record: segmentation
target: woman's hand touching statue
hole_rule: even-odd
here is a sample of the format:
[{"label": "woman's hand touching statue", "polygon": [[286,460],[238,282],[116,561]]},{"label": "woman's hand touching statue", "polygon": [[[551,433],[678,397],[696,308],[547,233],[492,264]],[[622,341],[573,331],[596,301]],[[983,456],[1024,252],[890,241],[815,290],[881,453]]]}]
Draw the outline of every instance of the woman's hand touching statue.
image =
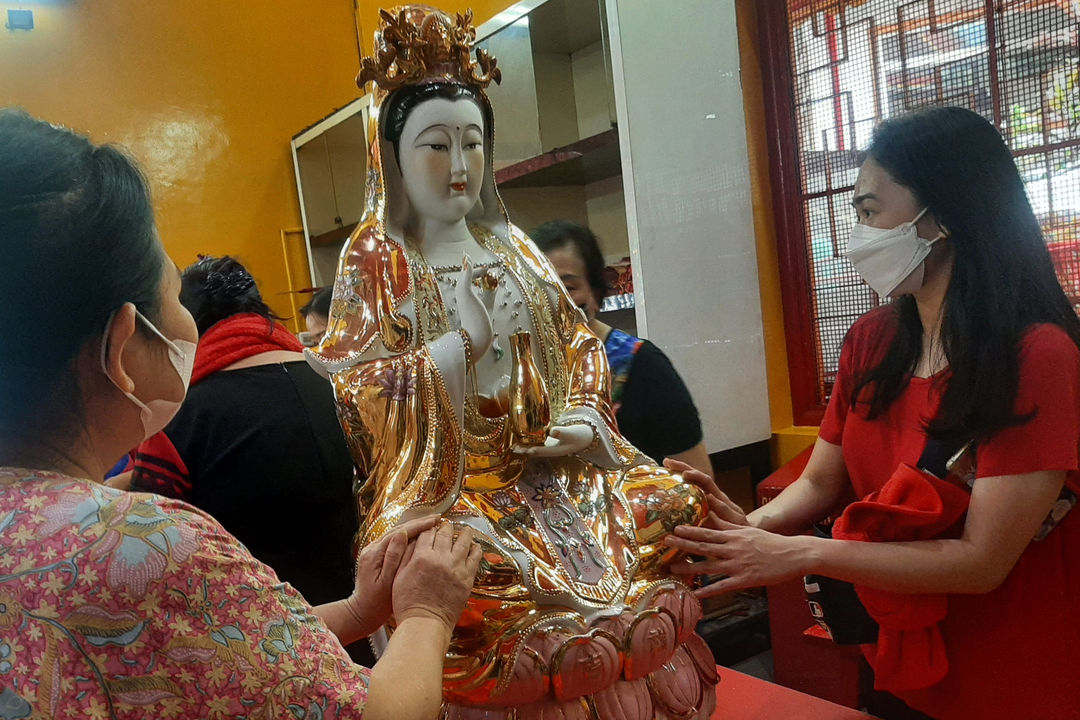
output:
[{"label": "woman's hand touching statue", "polygon": [[474,542],[472,530],[466,526],[455,536],[455,526],[444,521],[420,534],[410,547],[393,582],[393,613],[399,624],[412,617],[435,619],[444,624],[447,636],[456,624],[472,589],[482,554],[481,546]]},{"label": "woman's hand touching statue", "polygon": [[410,542],[415,541],[419,535],[433,527],[439,519],[436,515],[407,522],[362,549],[357,558],[355,572],[355,586],[353,592],[345,602],[349,611],[356,623],[355,634],[363,637],[371,634],[388,620],[393,610],[392,591],[395,579]]},{"label": "woman's hand touching statue", "polygon": [[732,525],[745,526],[751,525],[744,510],[723,492],[712,477],[686,463],[668,458],[663,461],[663,465],[669,470],[682,476],[683,480],[699,488],[704,494],[708,502],[710,514],[703,526],[719,529],[718,519]]}]

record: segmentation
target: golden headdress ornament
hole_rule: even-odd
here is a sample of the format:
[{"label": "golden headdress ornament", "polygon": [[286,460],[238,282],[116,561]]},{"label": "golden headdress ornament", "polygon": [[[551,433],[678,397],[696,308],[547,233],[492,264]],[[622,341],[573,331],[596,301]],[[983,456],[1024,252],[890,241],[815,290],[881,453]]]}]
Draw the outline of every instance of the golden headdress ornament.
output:
[{"label": "golden headdress ornament", "polygon": [[471,9],[452,18],[444,12],[428,6],[410,5],[381,11],[381,27],[375,35],[373,56],[362,59],[356,83],[362,88],[369,81],[388,92],[406,85],[438,80],[486,87],[493,81],[499,84],[502,72],[496,67],[496,61],[484,49],[477,49],[475,62],[470,56],[476,34]]}]

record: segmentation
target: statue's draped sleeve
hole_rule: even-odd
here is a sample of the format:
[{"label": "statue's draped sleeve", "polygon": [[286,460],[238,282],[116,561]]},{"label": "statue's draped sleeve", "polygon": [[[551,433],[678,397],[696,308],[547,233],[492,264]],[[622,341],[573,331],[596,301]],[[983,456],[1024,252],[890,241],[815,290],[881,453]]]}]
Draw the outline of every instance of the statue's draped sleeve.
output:
[{"label": "statue's draped sleeve", "polygon": [[465,375],[463,343],[459,333],[448,333],[425,344],[418,342],[411,279],[405,250],[381,233],[363,225],[353,236],[348,250],[343,254],[333,294],[328,331],[321,344],[307,355],[311,363],[332,377],[341,420],[363,480],[357,494],[363,523],[360,545],[376,539],[400,521],[420,515],[445,512],[452,504],[459,488],[463,455],[462,420]]}]

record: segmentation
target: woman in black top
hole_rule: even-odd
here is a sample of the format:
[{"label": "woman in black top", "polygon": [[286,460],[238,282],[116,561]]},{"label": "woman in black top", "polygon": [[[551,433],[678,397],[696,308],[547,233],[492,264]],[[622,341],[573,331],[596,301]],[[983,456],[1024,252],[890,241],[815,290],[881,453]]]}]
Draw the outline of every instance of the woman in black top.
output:
[{"label": "woman in black top", "polygon": [[608,288],[604,275],[604,262],[595,236],[588,228],[566,220],[555,220],[543,224],[531,234],[531,238],[548,257],[572,297],[588,318],[590,328],[604,343],[612,373],[612,401],[620,431],[639,449],[654,460],[669,458],[683,462],[712,476],[711,465],[704,442],[699,416],[688,390],[669,360],[660,349],[649,341],[633,337],[598,320],[596,316]]},{"label": "woman in black top", "polygon": [[[191,386],[184,404],[165,430],[141,444],[135,452],[131,487],[185,500],[208,512],[246,545],[253,555],[273,568],[281,579],[296,587],[310,603],[317,604],[346,596],[353,586],[352,542],[358,523],[352,492],[355,469],[336,416],[332,388],[306,364],[299,341],[273,318],[249,272],[235,259],[206,257],[183,271],[181,301],[194,317],[200,336]],[[371,659],[367,649],[354,646],[349,650],[360,663]]]}]

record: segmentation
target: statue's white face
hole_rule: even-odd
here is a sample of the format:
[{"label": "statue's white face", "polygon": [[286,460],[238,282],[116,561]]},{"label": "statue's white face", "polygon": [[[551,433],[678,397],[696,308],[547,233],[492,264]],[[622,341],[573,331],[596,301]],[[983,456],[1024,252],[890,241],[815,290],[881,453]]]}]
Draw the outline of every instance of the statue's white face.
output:
[{"label": "statue's white face", "polygon": [[450,100],[436,97],[417,105],[406,119],[399,145],[399,161],[405,190],[415,219],[451,223],[459,221],[475,206],[482,186],[485,160],[483,144],[484,139],[483,116],[477,104],[470,99]]}]

